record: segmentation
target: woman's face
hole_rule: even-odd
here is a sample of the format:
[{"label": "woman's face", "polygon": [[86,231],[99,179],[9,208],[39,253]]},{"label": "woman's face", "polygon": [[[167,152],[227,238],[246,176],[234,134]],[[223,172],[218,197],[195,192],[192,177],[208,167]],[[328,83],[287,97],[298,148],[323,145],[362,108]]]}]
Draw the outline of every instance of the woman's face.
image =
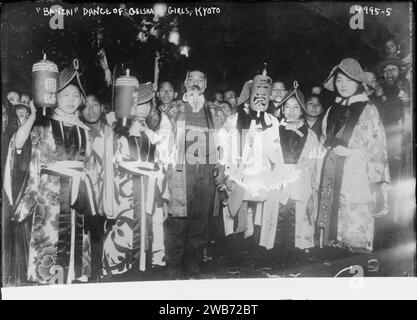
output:
[{"label": "woman's face", "polygon": [[285,102],[284,109],[284,115],[286,120],[290,122],[292,122],[300,119],[301,115],[302,115],[302,111],[301,107],[296,98],[292,97]]},{"label": "woman's face", "polygon": [[73,114],[78,108],[81,104],[82,100],[82,97],[79,89],[75,86],[71,84],[70,84],[58,93],[58,108],[60,109],[66,113]]},{"label": "woman's face", "polygon": [[148,102],[134,106],[131,111],[131,115],[135,120],[146,119],[148,116],[150,112],[151,108],[151,103],[150,101]]},{"label": "woman's face", "polygon": [[306,106],[307,114],[312,117],[317,117],[322,113],[323,109],[323,108],[318,98],[316,97],[311,97],[307,102]]},{"label": "woman's face", "polygon": [[345,75],[341,73],[338,73],[336,77],[336,81],[335,82],[337,90],[340,96],[344,98],[350,97],[355,94],[358,88],[359,84]]},{"label": "woman's face", "polygon": [[97,99],[97,98],[92,95],[88,95],[86,99],[86,105],[84,109],[82,111],[82,115],[85,120],[89,123],[95,123],[99,120],[102,113],[102,106]]},{"label": "woman's face", "polygon": [[388,57],[393,56],[397,53],[398,49],[397,44],[392,40],[388,40],[385,44],[384,49],[385,47],[385,51]]}]

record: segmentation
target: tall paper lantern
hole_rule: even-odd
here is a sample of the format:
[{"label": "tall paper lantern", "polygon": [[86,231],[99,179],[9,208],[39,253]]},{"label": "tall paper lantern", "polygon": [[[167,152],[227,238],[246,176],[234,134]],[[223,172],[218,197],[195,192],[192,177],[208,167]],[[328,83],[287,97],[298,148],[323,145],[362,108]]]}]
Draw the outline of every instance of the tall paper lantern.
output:
[{"label": "tall paper lantern", "polygon": [[47,114],[46,113],[46,108],[55,108],[57,101],[57,88],[58,78],[59,74],[57,65],[51,61],[46,60],[46,56],[44,53],[43,60],[37,62],[33,65],[32,70],[32,93],[35,107],[39,108],[43,108],[43,115]]},{"label": "tall paper lantern", "polygon": [[250,101],[250,106],[252,110],[259,112],[265,112],[269,105],[272,83],[272,79],[268,76],[266,72],[266,66],[261,74],[256,76],[253,80],[253,84],[251,92]]},{"label": "tall paper lantern", "polygon": [[123,126],[127,125],[126,124],[126,120],[130,117],[132,107],[135,105],[138,95],[139,83],[136,77],[130,76],[128,68],[125,75],[120,77],[116,79],[115,88],[115,111],[116,117],[121,118]]}]

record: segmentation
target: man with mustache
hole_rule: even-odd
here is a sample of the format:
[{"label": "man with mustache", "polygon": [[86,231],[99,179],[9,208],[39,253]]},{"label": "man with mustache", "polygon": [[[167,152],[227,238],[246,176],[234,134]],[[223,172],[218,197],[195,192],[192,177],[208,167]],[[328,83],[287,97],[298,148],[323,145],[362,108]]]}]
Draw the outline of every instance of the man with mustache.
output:
[{"label": "man with mustache", "polygon": [[400,95],[400,85],[403,75],[402,71],[403,65],[402,60],[394,56],[383,61],[379,66],[379,70],[382,80],[382,86],[384,94],[382,98],[382,102],[380,108],[381,119],[384,125],[387,138],[387,149],[391,180],[394,183],[400,174],[401,154],[401,125],[403,114],[403,104],[409,97]]},{"label": "man with mustache", "polygon": [[173,161],[168,168],[168,186],[171,196],[169,207],[169,215],[166,221],[166,244],[167,278],[180,279],[184,276],[180,272],[185,271],[185,276],[190,279],[200,277],[203,258],[203,252],[207,239],[209,213],[214,201],[215,187],[212,179],[216,155],[216,146],[211,136],[214,131],[214,122],[209,109],[209,104],[205,99],[204,94],[207,84],[206,74],[198,70],[192,70],[187,73],[185,81],[186,92],[182,98],[185,104],[183,112],[179,113],[174,125]]}]

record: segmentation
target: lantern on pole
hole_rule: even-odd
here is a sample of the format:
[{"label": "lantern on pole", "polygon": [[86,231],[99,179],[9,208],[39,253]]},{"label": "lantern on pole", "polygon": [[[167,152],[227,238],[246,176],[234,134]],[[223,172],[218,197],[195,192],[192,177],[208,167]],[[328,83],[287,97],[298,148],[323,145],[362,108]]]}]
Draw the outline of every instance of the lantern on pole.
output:
[{"label": "lantern on pole", "polygon": [[132,108],[135,104],[137,99],[138,94],[139,84],[137,78],[130,75],[130,69],[126,69],[126,74],[116,79],[115,88],[115,111],[116,117],[122,119],[122,125],[125,126],[128,118],[130,117]]},{"label": "lantern on pole", "polygon": [[32,94],[34,102],[35,107],[39,108],[43,108],[43,115],[47,114],[46,113],[46,108],[55,108],[57,101],[57,86],[58,78],[59,74],[57,65],[51,61],[46,60],[46,54],[44,54],[42,60],[35,63],[32,68]]},{"label": "lantern on pole", "polygon": [[270,96],[271,92],[272,84],[272,79],[267,75],[266,64],[265,64],[263,69],[262,74],[257,75],[253,80],[253,84],[250,96],[250,108],[255,111],[257,111],[259,116],[259,112],[265,112],[269,105]]}]

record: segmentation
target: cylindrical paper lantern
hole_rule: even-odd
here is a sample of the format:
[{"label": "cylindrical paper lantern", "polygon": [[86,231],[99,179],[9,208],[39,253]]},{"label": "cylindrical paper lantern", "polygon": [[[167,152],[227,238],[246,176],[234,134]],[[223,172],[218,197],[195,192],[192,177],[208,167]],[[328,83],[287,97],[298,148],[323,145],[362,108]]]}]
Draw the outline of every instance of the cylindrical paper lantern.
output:
[{"label": "cylindrical paper lantern", "polygon": [[43,108],[43,114],[45,114],[46,108],[52,108],[56,107],[57,99],[57,85],[59,73],[58,68],[56,64],[46,59],[46,55],[44,55],[44,59],[40,61],[35,63],[32,68],[32,93],[35,107],[39,108]]},{"label": "cylindrical paper lantern", "polygon": [[123,125],[126,125],[126,121],[130,116],[132,107],[133,107],[137,98],[138,91],[139,85],[137,78],[129,75],[129,71],[128,69],[126,75],[120,77],[116,79],[115,88],[115,111],[116,117],[123,119]]}]

